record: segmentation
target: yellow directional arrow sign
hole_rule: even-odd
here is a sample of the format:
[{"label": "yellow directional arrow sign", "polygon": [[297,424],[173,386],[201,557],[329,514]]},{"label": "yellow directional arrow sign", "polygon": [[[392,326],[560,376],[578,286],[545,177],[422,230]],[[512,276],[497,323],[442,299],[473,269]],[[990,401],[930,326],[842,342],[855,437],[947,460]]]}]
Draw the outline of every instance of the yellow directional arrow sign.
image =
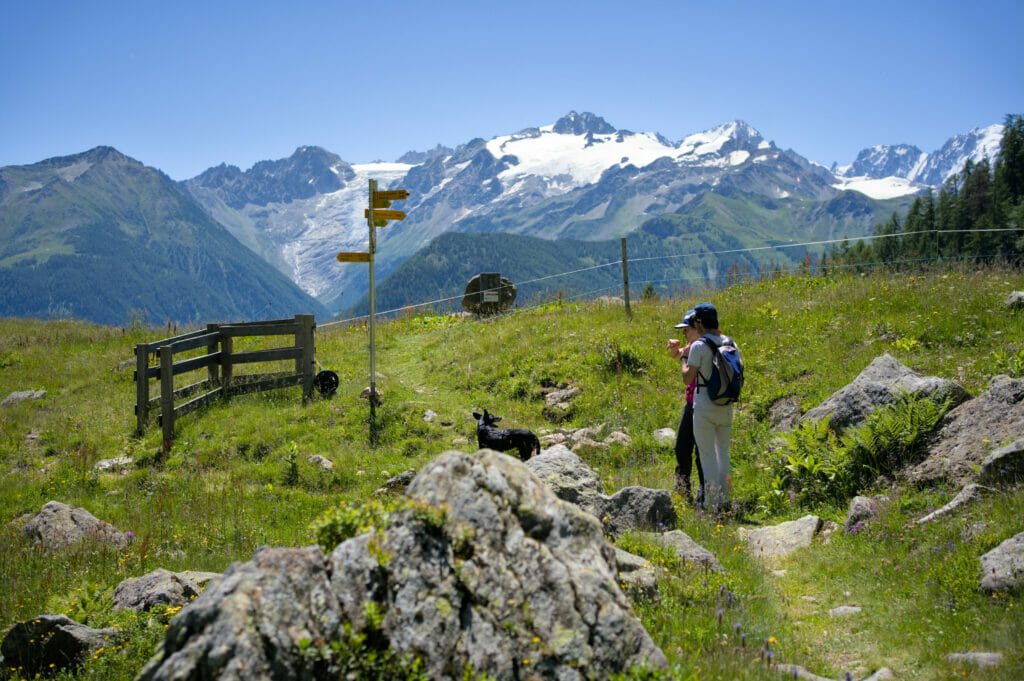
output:
[{"label": "yellow directional arrow sign", "polygon": [[396,190],[377,191],[373,192],[373,197],[374,201],[381,200],[391,201],[394,200],[406,200],[409,196],[409,191],[402,189]]},{"label": "yellow directional arrow sign", "polygon": [[[407,216],[403,211],[393,210],[375,209],[373,212],[373,216],[375,220],[402,220]],[[364,209],[364,217],[368,218],[370,217],[370,213],[369,209]]]},{"label": "yellow directional arrow sign", "polygon": [[340,262],[370,262],[370,254],[367,252],[341,252],[337,254],[337,260]]}]

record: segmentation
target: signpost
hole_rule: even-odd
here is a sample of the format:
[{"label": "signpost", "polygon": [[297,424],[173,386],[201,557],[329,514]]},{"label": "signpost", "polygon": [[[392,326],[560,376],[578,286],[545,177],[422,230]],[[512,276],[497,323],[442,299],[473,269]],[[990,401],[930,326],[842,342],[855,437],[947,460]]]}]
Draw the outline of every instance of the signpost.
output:
[{"label": "signpost", "polygon": [[370,179],[368,208],[364,212],[369,230],[369,252],[342,252],[337,254],[338,262],[365,262],[369,264],[369,332],[370,374],[371,443],[375,443],[375,429],[376,425],[375,412],[377,396],[375,381],[376,376],[375,361],[375,303],[374,256],[376,249],[375,228],[386,226],[389,220],[402,220],[407,216],[403,211],[389,210],[391,201],[408,199],[410,193],[405,189],[377,191],[377,180]]}]

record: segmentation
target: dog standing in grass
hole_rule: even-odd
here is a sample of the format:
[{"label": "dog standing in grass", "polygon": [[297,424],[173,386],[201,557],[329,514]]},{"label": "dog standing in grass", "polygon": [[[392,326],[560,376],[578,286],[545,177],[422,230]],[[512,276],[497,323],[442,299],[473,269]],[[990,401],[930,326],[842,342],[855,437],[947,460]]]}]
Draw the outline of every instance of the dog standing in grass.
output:
[{"label": "dog standing in grass", "polygon": [[476,430],[479,447],[504,452],[517,448],[521,460],[525,461],[535,454],[539,454],[540,450],[539,438],[529,430],[524,428],[502,429],[493,427],[503,418],[488,413],[485,408],[482,415],[474,411],[473,415],[477,422]]}]

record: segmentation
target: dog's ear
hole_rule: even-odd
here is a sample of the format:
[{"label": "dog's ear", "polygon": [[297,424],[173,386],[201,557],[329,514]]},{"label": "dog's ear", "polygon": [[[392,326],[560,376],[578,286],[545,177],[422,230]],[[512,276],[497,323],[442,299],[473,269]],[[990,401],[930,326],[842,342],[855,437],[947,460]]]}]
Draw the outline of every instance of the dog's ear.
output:
[{"label": "dog's ear", "polygon": [[474,412],[473,411],[473,415],[474,419],[478,420],[478,421],[482,418],[481,414]]}]

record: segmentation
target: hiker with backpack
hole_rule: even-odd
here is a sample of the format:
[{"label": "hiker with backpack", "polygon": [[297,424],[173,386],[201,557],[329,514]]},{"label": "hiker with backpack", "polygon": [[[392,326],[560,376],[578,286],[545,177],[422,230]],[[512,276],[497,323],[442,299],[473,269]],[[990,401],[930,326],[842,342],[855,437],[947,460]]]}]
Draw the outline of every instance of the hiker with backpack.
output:
[{"label": "hiker with backpack", "polygon": [[700,337],[690,343],[688,352],[678,351],[684,384],[696,379],[697,385],[694,401],[693,430],[706,483],[704,498],[706,511],[718,513],[728,510],[732,485],[729,458],[729,445],[733,415],[733,403],[738,399],[743,381],[743,369],[738,348],[732,339],[721,333],[717,311],[711,303],[705,302],[695,306],[693,324]]},{"label": "hiker with backpack", "polygon": [[[684,407],[677,431],[674,449],[677,464],[675,469],[676,479],[675,491],[689,504],[693,503],[690,472],[695,461],[699,480],[696,502],[699,506],[703,506],[705,481],[699,454],[696,449],[693,431],[693,405],[696,386],[696,378],[687,384]],[[677,324],[675,328],[682,329],[686,345],[680,349],[680,341],[676,339],[669,339],[667,348],[674,359],[679,359],[687,354],[691,343],[701,336],[694,326],[696,315],[695,311],[691,309],[684,316],[682,323]]]}]

